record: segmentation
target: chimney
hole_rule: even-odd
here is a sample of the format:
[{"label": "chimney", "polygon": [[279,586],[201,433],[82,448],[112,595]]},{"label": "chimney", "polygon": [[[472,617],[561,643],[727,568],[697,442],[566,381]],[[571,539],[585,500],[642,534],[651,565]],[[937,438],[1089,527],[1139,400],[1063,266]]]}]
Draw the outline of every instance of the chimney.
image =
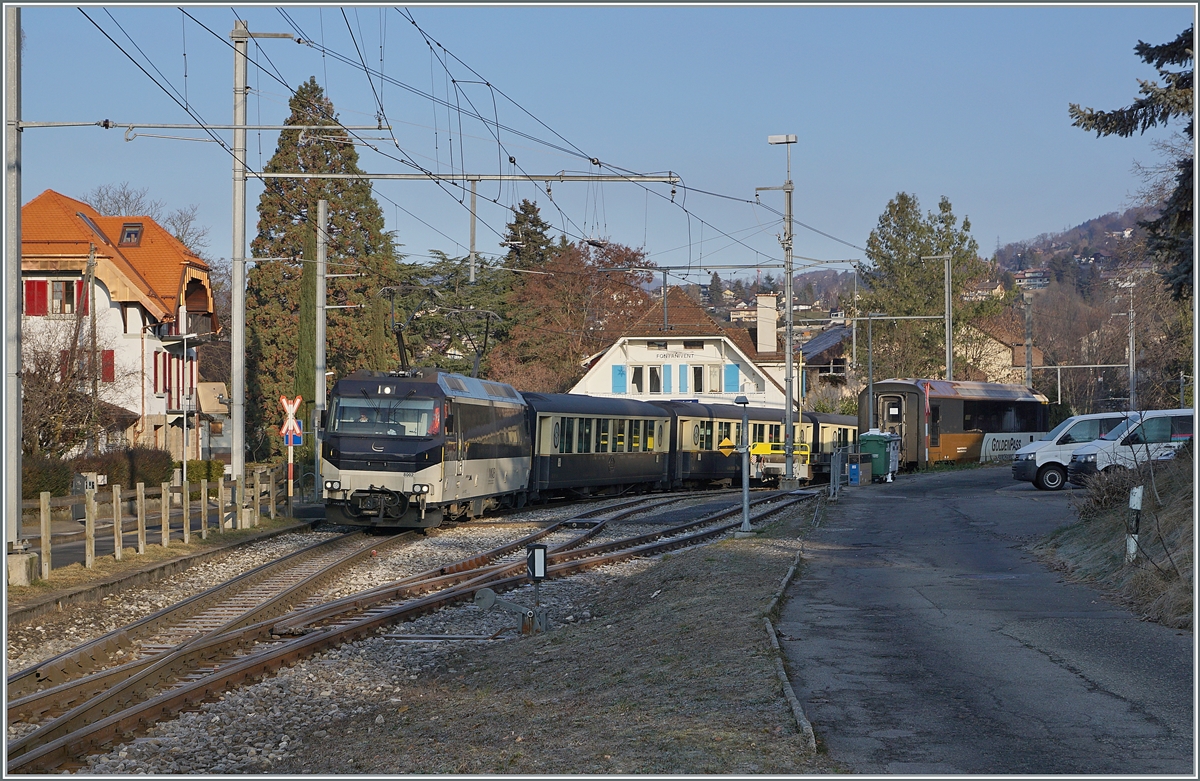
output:
[{"label": "chimney", "polygon": [[758,294],[756,298],[757,304],[757,352],[762,353],[773,353],[777,351],[777,294]]}]

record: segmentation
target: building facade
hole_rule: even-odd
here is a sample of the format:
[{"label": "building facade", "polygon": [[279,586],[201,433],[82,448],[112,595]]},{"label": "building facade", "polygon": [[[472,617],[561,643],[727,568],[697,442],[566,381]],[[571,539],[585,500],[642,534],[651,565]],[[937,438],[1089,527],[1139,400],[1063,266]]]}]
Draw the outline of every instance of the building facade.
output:
[{"label": "building facade", "polygon": [[[208,265],[148,216],[102,216],[87,204],[48,189],[22,207],[22,342],[27,364],[36,351],[67,351],[76,343],[80,354],[94,356],[99,365],[98,400],[128,410],[131,423],[108,432],[107,447],[142,445],[168,449],[176,457],[201,458],[202,448],[196,430],[197,341],[218,332]],[[184,412],[190,417],[188,452],[183,451]],[[91,386],[78,390],[91,395]],[[194,341],[185,347],[185,336]]]}]

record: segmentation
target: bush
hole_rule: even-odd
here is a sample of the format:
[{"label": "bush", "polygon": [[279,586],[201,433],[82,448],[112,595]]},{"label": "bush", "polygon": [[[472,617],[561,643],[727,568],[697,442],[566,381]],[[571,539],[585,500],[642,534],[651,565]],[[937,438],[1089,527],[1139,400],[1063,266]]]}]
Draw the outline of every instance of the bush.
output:
[{"label": "bush", "polygon": [[37,499],[42,491],[49,491],[52,496],[66,496],[69,492],[73,473],[69,462],[52,458],[24,456],[22,460],[22,496],[23,500]]},{"label": "bush", "polygon": [[157,486],[164,482],[170,482],[174,462],[169,451],[142,447],[137,447],[121,451],[128,466],[129,486],[134,486],[139,482],[145,483],[148,487]]},{"label": "bush", "polygon": [[117,484],[126,487],[130,485],[130,466],[125,457],[125,451],[111,451],[93,456],[83,456],[73,459],[70,463],[72,473],[84,473],[93,472],[107,476],[109,486]]},{"label": "bush", "polygon": [[187,461],[187,468],[188,482],[197,483],[202,480],[207,480],[211,483],[220,479],[224,472],[224,463],[214,460],[203,460],[196,459]]}]

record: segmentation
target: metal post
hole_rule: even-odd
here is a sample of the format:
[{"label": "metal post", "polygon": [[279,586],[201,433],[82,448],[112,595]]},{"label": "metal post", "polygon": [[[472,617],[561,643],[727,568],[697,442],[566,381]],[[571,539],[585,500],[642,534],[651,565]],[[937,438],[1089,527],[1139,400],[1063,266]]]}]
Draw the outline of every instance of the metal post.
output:
[{"label": "metal post", "polygon": [[[85,557],[84,566],[89,569],[94,567],[95,561],[95,528],[97,508],[95,498],[96,488],[90,488],[85,491]],[[95,481],[90,484],[95,486]]]},{"label": "metal post", "polygon": [[208,507],[209,487],[207,478],[201,478],[201,512],[200,529],[201,539],[207,539],[208,523],[208,516],[209,514]]},{"label": "metal post", "polygon": [[742,522],[741,531],[750,533],[751,529],[749,515],[749,469],[750,471],[748,436],[748,428],[749,422],[747,405],[743,404],[742,426],[739,447],[742,454]]},{"label": "metal post", "polygon": [[857,293],[857,282],[858,278],[857,265],[854,266],[854,291],[853,295],[854,313],[852,324],[852,364],[856,371],[858,367],[857,360],[857,323],[858,313],[857,304],[858,300]]},{"label": "metal post", "polygon": [[469,269],[469,283],[474,284],[476,280],[476,244],[477,202],[477,179],[472,179],[470,183],[471,189],[471,203],[470,210],[471,214],[470,231]]},{"label": "metal post", "polygon": [[190,483],[186,481],[182,481],[181,490],[182,520],[182,540],[185,545],[190,543],[190,508],[191,504],[190,495]]},{"label": "metal post", "polygon": [[88,303],[90,330],[90,349],[89,372],[91,383],[92,405],[92,430],[89,439],[91,443],[89,450],[92,454],[99,453],[99,431],[96,425],[98,414],[98,382],[96,362],[97,343],[96,322],[96,307],[93,293],[96,249],[94,244],[90,244],[86,272],[86,283],[84,287],[84,294]]},{"label": "metal post", "polygon": [[952,257],[948,253],[945,257],[946,266],[945,271],[945,331],[946,353],[946,380],[950,382],[953,378],[952,318],[952,271],[951,267]]},{"label": "metal post", "polygon": [[182,450],[182,462],[181,480],[182,484],[187,484],[188,436],[188,421],[187,408],[190,397],[190,387],[189,383],[190,375],[188,368],[186,305],[182,305],[179,311],[183,321],[182,326],[184,330],[182,343],[183,349],[181,366],[184,375],[181,390],[185,391],[180,398],[183,413]]},{"label": "metal post", "polygon": [[[5,213],[6,220],[4,276],[4,329],[5,333],[3,403],[4,413],[0,425],[3,429],[5,461],[3,482],[6,552],[12,553],[20,535],[22,492],[22,378],[21,307],[22,295],[21,272],[22,245],[21,218],[21,134],[17,127],[21,117],[21,41],[20,8],[12,5],[5,7],[5,86],[6,154]],[[48,573],[48,555],[42,567]]]},{"label": "metal post", "polygon": [[145,486],[143,482],[138,482],[136,487],[137,493],[136,505],[137,511],[137,551],[139,555],[145,554],[146,550],[146,523],[145,500]]},{"label": "metal post", "polygon": [[234,474],[241,474],[244,468],[245,442],[245,297],[246,271],[245,267],[246,199],[246,78],[249,33],[245,21],[236,19],[234,28],[230,35],[234,47],[233,156],[232,228],[231,353],[231,396],[230,400],[231,430],[231,463]]},{"label": "metal post", "polygon": [[114,484],[111,489],[112,495],[112,511],[114,530],[114,558],[117,562],[122,560],[123,544],[123,517],[121,505],[121,486],[118,484]]},{"label": "metal post", "polygon": [[40,493],[40,533],[41,563],[41,578],[46,579],[50,578],[51,564],[51,518],[50,501],[51,495],[49,491]]},{"label": "metal post", "polygon": [[792,489],[798,488],[794,473],[794,415],[795,391],[794,387],[793,280],[793,215],[792,208],[793,186],[790,174],[790,143],[787,143],[787,178],[784,184],[785,207],[784,230],[785,301],[786,313],[785,347],[786,351],[785,372],[785,393],[787,397],[784,419],[785,433],[785,480],[784,487]]},{"label": "metal post", "polygon": [[1032,331],[1033,327],[1032,310],[1032,294],[1026,293],[1023,296],[1024,301],[1025,331],[1025,385],[1032,388]]},{"label": "metal post", "polygon": [[876,428],[875,423],[875,406],[873,394],[873,321],[872,314],[869,312],[867,317],[868,321],[868,398],[867,400],[869,413],[868,424],[868,430],[873,430]]},{"label": "metal post", "polygon": [[669,328],[667,294],[667,273],[664,269],[662,273],[662,294],[663,316],[663,328],[664,334]]},{"label": "metal post", "polygon": [[1128,355],[1129,373],[1129,411],[1137,410],[1136,371],[1136,350],[1134,326],[1135,322],[1133,292],[1134,284],[1132,275],[1130,275],[1128,284],[1129,292],[1129,336]]},{"label": "metal post", "polygon": [[[323,199],[317,201],[316,264],[317,281],[316,294],[316,342],[314,411],[312,426],[312,440],[314,451],[314,483],[319,492],[321,485],[321,439],[319,427],[321,413],[326,407],[326,284],[328,241],[328,201]],[[288,516],[292,517],[292,489],[289,482],[288,496]],[[291,447],[289,447],[289,464],[291,463]],[[291,477],[291,467],[289,466],[289,481]]]}]

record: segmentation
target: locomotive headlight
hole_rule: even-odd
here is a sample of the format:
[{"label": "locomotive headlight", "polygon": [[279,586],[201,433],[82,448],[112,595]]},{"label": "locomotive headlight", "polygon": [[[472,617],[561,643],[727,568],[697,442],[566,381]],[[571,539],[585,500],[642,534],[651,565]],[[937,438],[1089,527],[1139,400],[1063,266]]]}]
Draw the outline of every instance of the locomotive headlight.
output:
[{"label": "locomotive headlight", "polygon": [[426,484],[414,484],[412,490],[414,494],[424,494],[430,492],[430,486]]},{"label": "locomotive headlight", "polygon": [[341,489],[340,481],[336,480],[326,480],[324,483],[325,490],[336,491]]}]

